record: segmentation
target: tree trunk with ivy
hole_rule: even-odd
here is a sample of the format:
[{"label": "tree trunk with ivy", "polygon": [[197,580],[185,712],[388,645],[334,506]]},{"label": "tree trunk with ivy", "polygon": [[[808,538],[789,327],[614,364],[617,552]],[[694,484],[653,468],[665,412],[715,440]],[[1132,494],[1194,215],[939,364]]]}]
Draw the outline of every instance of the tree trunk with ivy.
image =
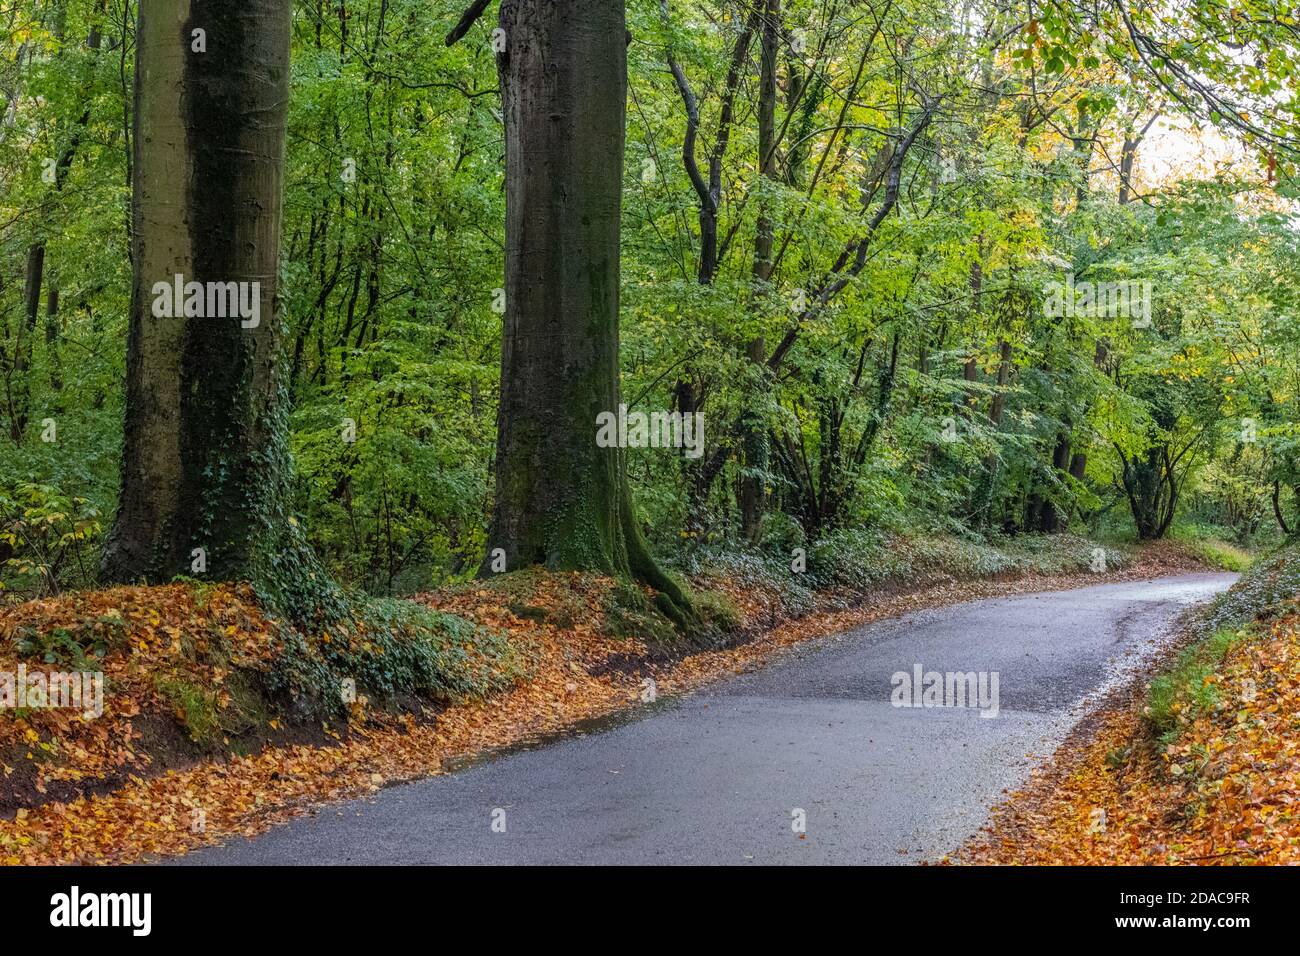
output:
[{"label": "tree trunk with ivy", "polygon": [[[290,511],[290,458],[287,445],[287,389],[282,375],[278,282],[292,0],[141,0],[137,25],[133,206],[133,291],[128,333],[125,441],[119,508],[104,551],[103,576],[112,582],[163,582],[181,574],[217,580],[248,580],[278,609],[300,620],[341,610],[341,598],[308,546]],[[156,315],[157,285],[180,275],[186,283],[244,283],[256,308],[224,317],[185,316],[180,301]]]},{"label": "tree trunk with ivy", "polygon": [[494,571],[493,554],[500,548],[509,571],[537,564],[559,569],[585,569],[638,578],[661,593],[660,607],[680,620],[688,607],[685,595],[651,558],[634,514],[622,448],[597,446],[597,417],[619,408],[619,250],[626,86],[626,31],[623,0],[503,0],[499,21],[506,43],[498,58],[506,140],[506,291],[496,465],[496,496],[484,572]]}]

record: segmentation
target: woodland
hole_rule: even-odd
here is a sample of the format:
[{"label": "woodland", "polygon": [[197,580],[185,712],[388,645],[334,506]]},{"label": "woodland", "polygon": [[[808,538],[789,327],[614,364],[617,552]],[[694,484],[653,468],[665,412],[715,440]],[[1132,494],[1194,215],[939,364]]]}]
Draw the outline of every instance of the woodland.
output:
[{"label": "woodland", "polygon": [[[1279,3],[1206,0],[869,0],[505,0],[497,7],[411,0],[7,0],[0,8],[0,584],[11,601],[110,584],[197,578],[252,582],[267,602],[297,620],[332,615],[353,595],[398,596],[527,566],[596,571],[640,582],[679,625],[695,613],[682,576],[717,561],[866,561],[896,534],[991,543],[1073,534],[1132,541],[1210,534],[1249,548],[1300,534],[1300,334],[1297,330],[1295,11]],[[698,442],[678,432],[596,441],[601,415],[697,426]]]}]

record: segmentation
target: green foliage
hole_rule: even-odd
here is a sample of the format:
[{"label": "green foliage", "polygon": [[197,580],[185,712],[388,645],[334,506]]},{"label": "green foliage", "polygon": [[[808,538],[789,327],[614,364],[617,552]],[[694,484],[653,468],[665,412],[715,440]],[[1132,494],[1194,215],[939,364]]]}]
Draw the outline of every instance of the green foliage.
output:
[{"label": "green foliage", "polygon": [[1150,684],[1145,716],[1163,746],[1177,738],[1181,726],[1193,720],[1200,714],[1215,709],[1220,703],[1219,691],[1212,678],[1218,665],[1233,646],[1249,636],[1247,630],[1222,628],[1201,639],[1181,652],[1174,665]]},{"label": "green foliage", "polygon": [[[704,456],[631,448],[626,457],[645,534],[657,553],[687,570],[718,562],[777,582],[793,607],[807,601],[809,584],[867,590],[895,573],[979,574],[1081,563],[1039,535],[1155,537],[1183,524],[1213,526],[1226,544],[1251,551],[1300,532],[1300,237],[1293,228],[1294,166],[1294,36],[1272,15],[1231,17],[1202,0],[1173,9],[1088,8],[1062,3],[960,6],[904,0],[872,13],[793,0],[782,5],[774,176],[761,174],[757,39],[744,33],[750,7],[725,0],[631,4],[621,303],[622,397],[636,410],[695,409],[705,416]],[[344,605],[319,569],[361,594],[392,597],[470,578],[482,562],[493,483],[504,230],[503,139],[489,14],[449,49],[442,40],[460,10],[409,0],[295,5],[282,267],[294,530],[266,538],[258,589],[283,606]],[[0,569],[0,583],[14,598],[49,594],[93,583],[102,531],[117,503],[129,286],[128,231],[132,10],[91,0],[38,0],[12,7],[0,35]],[[1049,315],[1049,287],[1071,276],[1075,282],[1150,282],[1150,326],[1099,310]],[[1238,139],[1244,160],[1160,172],[1153,158],[1177,145],[1211,154],[1210,126]],[[682,157],[689,139],[702,177],[716,187],[717,269],[702,277],[701,199]],[[761,483],[766,514],[746,535],[736,493],[744,479]],[[761,220],[775,237],[770,276],[755,270]],[[889,199],[890,162],[909,131],[918,134],[900,160],[897,195]],[[810,575],[796,581],[787,568],[794,547],[808,550]],[[1241,555],[1197,539],[1208,558],[1238,566]],[[699,108],[690,124],[670,53]],[[1159,55],[1135,57],[1135,31],[1151,36]],[[899,533],[916,545],[905,554],[889,547]],[[39,287],[25,288],[39,257]]]},{"label": "green foliage", "polygon": [[681,644],[682,635],[670,617],[660,611],[650,598],[646,596],[639,586],[631,582],[620,582],[611,593],[604,606],[605,625],[609,632],[617,637],[643,636],[649,644],[660,647],[674,647]]},{"label": "green foliage", "polygon": [[1293,543],[1276,549],[1257,558],[1232,589],[1217,599],[1208,617],[1210,626],[1219,628],[1247,626],[1257,621],[1283,612],[1294,605],[1300,595],[1300,550]]},{"label": "green foliage", "polygon": [[[1091,570],[1099,546],[1095,542],[1071,535],[1025,535],[1012,538],[900,537],[860,531],[841,531],[820,541],[808,552],[810,580],[820,587],[865,591],[887,583],[936,581],[986,578],[1025,573],[1056,574]],[[1131,561],[1125,552],[1103,547],[1106,568],[1115,571]]]},{"label": "green foliage", "polygon": [[224,732],[217,690],[202,688],[181,678],[155,675],[155,685],[159,693],[172,704],[180,720],[194,741],[209,746],[219,742]]},{"label": "green foliage", "polygon": [[0,486],[0,558],[9,575],[0,575],[0,588],[8,576],[15,591],[36,596],[50,596],[72,587],[83,586],[94,580],[96,548],[102,529],[98,510],[85,498],[71,496],[50,485],[22,483],[13,489],[13,499],[7,496],[4,488]]},{"label": "green foliage", "polygon": [[700,628],[705,637],[720,641],[739,628],[742,618],[740,610],[728,596],[720,592],[696,591],[691,594],[693,607],[700,620]]},{"label": "green foliage", "polygon": [[87,671],[96,669],[93,665],[96,660],[105,656],[111,647],[120,646],[124,639],[123,628],[121,619],[104,618],[93,629],[83,629],[75,633],[66,628],[43,630],[24,628],[15,633],[15,651],[22,657],[40,660],[47,664]]},{"label": "green foliage", "polygon": [[1153,681],[1149,689],[1145,714],[1152,730],[1164,747],[1178,739],[1182,727],[1199,715],[1222,705],[1215,674],[1225,655],[1238,643],[1259,635],[1272,617],[1293,613],[1300,594],[1300,554],[1293,543],[1277,549],[1255,560],[1231,589],[1218,597],[1214,603],[1193,625],[1198,635],[1193,643],[1182,651],[1172,666]]},{"label": "green foliage", "polygon": [[805,573],[795,573],[791,567],[792,551],[739,549],[728,546],[709,546],[693,553],[690,566],[692,573],[707,579],[712,575],[734,582],[750,590],[774,594],[783,612],[791,616],[805,613],[816,606],[817,596],[812,588],[816,585]]},{"label": "green foliage", "polygon": [[1232,572],[1243,572],[1249,568],[1255,557],[1248,551],[1205,531],[1202,527],[1194,525],[1184,525],[1174,537],[1185,545],[1207,564]]},{"label": "green foliage", "polygon": [[506,635],[482,628],[460,618],[436,612],[408,600],[374,599],[367,603],[362,616],[363,629],[346,644],[336,641],[327,645],[326,656],[337,673],[355,674],[360,687],[372,688],[386,696],[404,693],[446,701],[485,696],[488,692],[511,684],[522,675],[521,664]]},{"label": "green foliage", "polygon": [[313,641],[296,629],[284,627],[277,634],[273,668],[265,677],[266,689],[274,696],[287,699],[300,714],[337,715],[345,709],[344,683],[350,680],[357,694],[372,694],[376,700],[389,702],[402,698],[444,703],[485,696],[524,677],[527,665],[520,650],[512,646],[505,635],[409,601],[392,599],[373,599],[362,603],[357,622],[337,624]]}]

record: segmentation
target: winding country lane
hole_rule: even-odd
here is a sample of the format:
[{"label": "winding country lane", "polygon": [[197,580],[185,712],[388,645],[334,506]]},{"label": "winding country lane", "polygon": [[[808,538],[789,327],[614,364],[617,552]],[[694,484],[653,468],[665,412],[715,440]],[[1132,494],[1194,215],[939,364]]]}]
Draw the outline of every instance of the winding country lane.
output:
[{"label": "winding country lane", "polygon": [[[1151,658],[1182,611],[1230,586],[1234,576],[1202,573],[979,601],[916,613],[808,644],[766,668],[584,733],[320,811],[256,838],[198,852],[177,862],[192,864],[664,863],[907,863],[943,857],[979,828],[989,807],[1059,743],[1093,697]],[[985,674],[972,706],[895,707],[906,686],[894,674],[925,672]],[[997,673],[996,717],[991,697]],[[795,832],[801,810],[805,833]]]}]

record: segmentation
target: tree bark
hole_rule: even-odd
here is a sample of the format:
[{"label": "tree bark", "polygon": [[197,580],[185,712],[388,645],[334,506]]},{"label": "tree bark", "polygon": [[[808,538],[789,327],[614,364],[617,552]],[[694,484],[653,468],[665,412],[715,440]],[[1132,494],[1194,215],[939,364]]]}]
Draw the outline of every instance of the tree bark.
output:
[{"label": "tree bark", "polygon": [[[779,49],[781,11],[780,0],[764,0],[764,14],[760,39],[760,63],[758,117],[759,176],[773,184],[777,181],[775,108],[777,97],[777,68]],[[751,273],[755,300],[768,297],[773,266],[774,228],[766,202],[761,202],[756,224],[754,255]],[[765,472],[768,465],[767,431],[760,411],[754,407],[761,399],[761,394],[751,394],[742,421],[742,447],[745,465],[749,472]],[[752,543],[759,539],[763,507],[764,480],[759,474],[750,473],[740,475],[738,501],[741,518],[741,532],[744,539]],[[747,358],[761,375],[766,354],[765,342],[761,336],[751,340],[746,347]]]},{"label": "tree bark", "polygon": [[1121,205],[1126,204],[1133,198],[1133,185],[1132,180],[1137,151],[1150,128],[1158,119],[1161,114],[1157,111],[1151,116],[1140,130],[1126,129],[1121,149],[1121,159],[1119,173],[1120,182],[1118,200]]},{"label": "tree bark", "polygon": [[[133,291],[127,343],[127,401],[120,505],[104,554],[102,573],[111,582],[162,581],[184,573],[222,580],[250,580],[276,608],[300,619],[340,612],[343,601],[315,560],[290,512],[287,391],[281,368],[278,268],[289,78],[291,0],[141,0],[137,25],[133,201]],[[170,315],[155,316],[155,283],[171,283],[176,275],[197,283],[243,283],[258,303],[259,323],[249,328],[246,315],[187,317],[175,302]],[[193,30],[206,33],[206,53],[192,50]],[[202,548],[205,567],[195,563]]]},{"label": "tree bark", "polygon": [[681,619],[686,597],[651,559],[634,515],[622,448],[597,446],[597,415],[619,409],[619,250],[626,86],[626,26],[622,0],[503,0],[499,20],[507,41],[498,59],[506,140],[506,289],[496,467],[496,493],[484,573],[491,572],[493,551],[504,550],[508,571],[539,564],[558,569],[591,569],[622,576],[633,575],[668,596],[665,608]]},{"label": "tree bark", "polygon": [[[1275,479],[1273,483],[1273,489],[1271,497],[1274,515],[1280,529],[1289,537],[1300,534],[1300,524],[1293,528],[1287,524],[1281,503],[1281,483],[1279,479]],[[1300,488],[1296,488],[1296,495],[1297,503],[1300,504]]]},{"label": "tree bark", "polygon": [[14,349],[13,369],[15,382],[10,425],[10,437],[17,445],[22,442],[30,418],[31,386],[29,375],[33,357],[34,343],[41,300],[46,247],[43,241],[30,246],[27,251],[24,285],[24,307],[23,316],[18,326]]},{"label": "tree bark", "polygon": [[[760,7],[757,2],[751,9],[732,50],[720,105],[716,138],[708,157],[708,181],[700,170],[696,153],[696,145],[701,121],[699,103],[683,69],[676,60],[670,45],[666,50],[666,59],[681,96],[686,113],[686,128],[683,146],[683,164],[697,196],[700,233],[700,261],[697,278],[701,285],[712,285],[717,273],[719,249],[717,226],[721,195],[722,166],[729,143],[734,111],[734,99],[741,80],[741,72],[753,34],[758,27]],[[669,19],[666,0],[661,0],[661,8],[665,21]]]},{"label": "tree bark", "polygon": [[1012,345],[1007,339],[999,339],[999,364],[997,374],[997,389],[991,400],[989,415],[991,425],[995,428],[1000,427],[1003,420],[1007,390],[1009,385],[1012,362]]},{"label": "tree bark", "polygon": [[59,394],[63,387],[63,375],[60,345],[61,332],[59,314],[60,295],[57,282],[52,276],[47,283],[47,303],[45,329],[45,338],[50,386],[53,393],[51,409],[62,412],[62,400]]}]

